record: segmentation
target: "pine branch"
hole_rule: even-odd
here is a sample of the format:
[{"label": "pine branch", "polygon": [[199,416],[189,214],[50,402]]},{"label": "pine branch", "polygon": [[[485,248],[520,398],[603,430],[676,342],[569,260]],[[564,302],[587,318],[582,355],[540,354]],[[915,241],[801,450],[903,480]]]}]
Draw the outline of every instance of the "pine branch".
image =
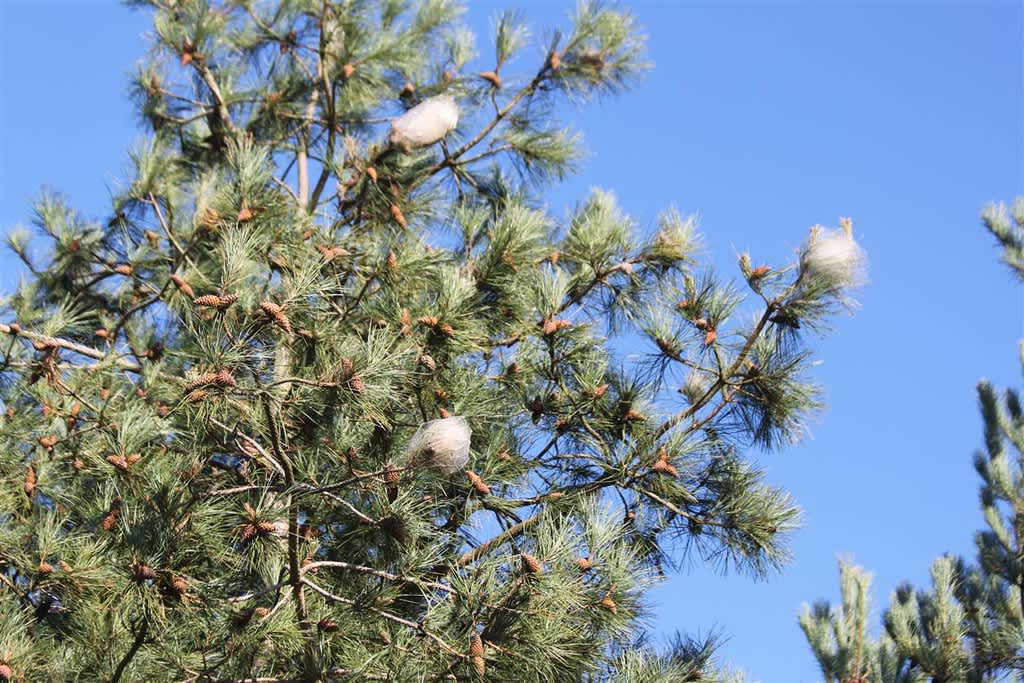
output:
[{"label": "pine branch", "polygon": [[[101,361],[107,361],[112,355],[96,349],[64,339],[38,333],[16,326],[0,323],[0,334],[7,334],[24,337],[42,344],[47,347],[65,349],[90,358]],[[119,367],[130,372],[139,373],[143,371],[141,366],[122,357],[118,357],[113,360]]]}]

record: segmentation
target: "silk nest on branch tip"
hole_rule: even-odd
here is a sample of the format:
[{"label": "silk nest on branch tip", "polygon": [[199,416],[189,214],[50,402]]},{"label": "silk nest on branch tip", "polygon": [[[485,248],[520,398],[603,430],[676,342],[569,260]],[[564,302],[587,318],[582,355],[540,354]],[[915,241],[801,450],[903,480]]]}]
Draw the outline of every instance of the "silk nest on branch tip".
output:
[{"label": "silk nest on branch tip", "polygon": [[468,422],[461,415],[446,418],[431,420],[424,423],[415,432],[405,450],[403,460],[408,468],[425,468],[446,474],[451,474],[464,468],[469,460],[471,432]]},{"label": "silk nest on branch tip", "polygon": [[427,99],[392,121],[389,137],[389,142],[398,149],[407,153],[414,149],[431,145],[441,140],[458,125],[459,111],[455,99],[447,95],[441,95]]},{"label": "silk nest on branch tip", "polygon": [[852,236],[852,227],[849,221],[843,221],[841,229],[827,230],[823,228],[813,228],[808,245],[802,257],[802,266],[806,275],[813,278],[825,280],[833,286],[843,288],[855,287],[863,284],[866,278],[867,258],[864,251]]}]

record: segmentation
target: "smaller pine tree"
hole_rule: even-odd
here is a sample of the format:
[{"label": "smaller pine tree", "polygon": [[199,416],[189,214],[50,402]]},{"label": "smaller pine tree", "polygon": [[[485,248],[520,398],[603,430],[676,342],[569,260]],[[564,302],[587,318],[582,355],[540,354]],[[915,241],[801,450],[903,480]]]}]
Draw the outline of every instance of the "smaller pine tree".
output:
[{"label": "smaller pine tree", "polygon": [[[1024,678],[1024,412],[1018,391],[1009,388],[1002,397],[988,381],[982,380],[977,389],[984,426],[985,450],[975,454],[974,465],[982,480],[980,499],[987,528],[976,535],[976,565],[948,555],[937,558],[931,565],[932,588],[917,591],[908,583],[896,588],[884,618],[885,632],[875,641],[867,633],[869,574],[845,562],[840,564],[842,605],[833,609],[825,600],[803,608],[798,621],[826,680],[844,683],[931,681],[935,682],[1017,680]],[[1003,259],[1019,277],[1024,277],[1024,199],[1018,198],[1012,209],[1012,226],[1004,204],[984,212],[982,221],[1003,247]],[[1021,363],[1024,368],[1024,342],[1020,343]]]}]

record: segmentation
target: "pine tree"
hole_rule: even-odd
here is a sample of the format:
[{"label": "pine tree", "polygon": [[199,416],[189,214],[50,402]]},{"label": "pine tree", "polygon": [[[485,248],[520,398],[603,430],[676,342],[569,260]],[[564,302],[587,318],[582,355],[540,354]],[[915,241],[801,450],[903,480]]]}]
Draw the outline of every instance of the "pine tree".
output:
[{"label": "pine tree", "polygon": [[[867,634],[869,577],[862,569],[841,562],[842,605],[834,610],[825,600],[803,609],[799,621],[826,680],[842,683],[931,681],[935,683],[965,681],[1024,680],[1024,417],[1018,392],[1009,388],[1002,398],[989,382],[982,380],[977,389],[984,429],[985,451],[976,453],[973,463],[982,480],[980,499],[987,529],[976,534],[976,565],[949,555],[938,558],[931,565],[932,589],[916,590],[908,583],[897,588],[884,617],[885,631],[877,641]],[[1014,206],[1016,228],[1010,227],[1004,206],[985,210],[982,223],[1001,240],[1004,261],[1019,275],[1024,199],[1018,199]],[[1020,343],[1021,363],[1024,369],[1024,342]]]},{"label": "pine tree", "polygon": [[49,194],[35,204],[36,235],[15,231],[7,239],[28,272],[4,304],[0,437],[0,678],[21,680],[397,680],[704,680],[716,676],[713,640],[678,639],[659,651],[644,631],[645,591],[667,571],[695,557],[760,576],[785,564],[799,509],[743,453],[795,443],[821,398],[810,378],[806,333],[824,330],[863,278],[865,262],[848,220],[832,232],[816,226],[791,263],[760,265],[741,255],[742,289],[696,261],[700,243],[695,220],[670,209],[648,230],[635,225],[609,192],[595,191],[561,221],[543,209],[544,190],[573,171],[582,151],[579,137],[558,119],[565,107],[623,91],[645,68],[642,37],[631,14],[584,2],[564,30],[550,32],[533,52],[529,29],[516,12],[495,19],[494,52],[478,56],[458,5],[448,0],[152,1],[154,44],[135,77],[133,95],[152,135],[131,151],[131,180],[113,196],[110,214],[95,224]]}]

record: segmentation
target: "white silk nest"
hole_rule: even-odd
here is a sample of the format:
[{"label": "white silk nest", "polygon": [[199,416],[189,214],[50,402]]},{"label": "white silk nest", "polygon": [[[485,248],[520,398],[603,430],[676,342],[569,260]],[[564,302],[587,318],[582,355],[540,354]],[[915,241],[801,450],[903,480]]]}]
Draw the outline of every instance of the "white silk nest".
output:
[{"label": "white silk nest", "polygon": [[431,420],[424,423],[415,432],[405,450],[404,461],[412,468],[423,467],[447,474],[452,474],[464,468],[469,460],[470,449],[471,429],[466,419],[460,415],[446,418]]},{"label": "white silk nest", "polygon": [[809,276],[827,280],[839,287],[857,287],[866,281],[867,259],[865,252],[853,238],[849,230],[845,229],[823,230],[814,235],[802,258],[803,267]]},{"label": "white silk nest", "polygon": [[438,95],[425,100],[392,121],[389,137],[389,142],[398,149],[407,153],[414,149],[431,145],[441,140],[458,125],[459,111],[454,97],[446,95]]}]

